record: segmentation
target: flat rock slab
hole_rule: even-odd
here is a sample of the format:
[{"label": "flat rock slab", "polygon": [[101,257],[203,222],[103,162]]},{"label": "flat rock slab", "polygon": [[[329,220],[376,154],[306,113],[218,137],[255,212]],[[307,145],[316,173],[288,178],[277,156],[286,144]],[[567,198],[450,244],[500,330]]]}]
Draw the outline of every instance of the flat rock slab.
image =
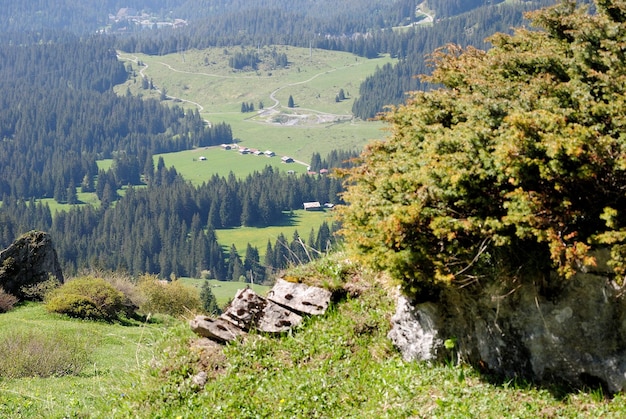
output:
[{"label": "flat rock slab", "polygon": [[322,288],[310,286],[305,284],[289,282],[278,278],[273,288],[269,292],[267,298],[273,302],[302,314],[317,315],[324,314],[329,304],[332,295],[330,291]]},{"label": "flat rock slab", "polygon": [[259,331],[267,333],[280,333],[285,332],[298,325],[302,322],[302,316],[294,312],[268,300],[262,316],[259,320],[256,326]]},{"label": "flat rock slab", "polygon": [[249,330],[255,326],[263,315],[264,310],[267,305],[268,301],[254,292],[252,289],[247,288],[238,290],[234,298],[224,312],[220,317],[242,329]]},{"label": "flat rock slab", "polygon": [[287,331],[291,328],[301,323],[302,317],[296,313],[290,310],[280,306],[260,296],[251,289],[247,288],[238,291],[230,305],[220,317],[238,327],[246,331],[254,328],[262,332],[271,333],[279,333]]},{"label": "flat rock slab", "polygon": [[203,337],[222,342],[228,342],[233,340],[240,336],[244,335],[245,331],[229,322],[221,318],[213,319],[209,317],[200,315],[190,321],[190,325],[193,332]]}]

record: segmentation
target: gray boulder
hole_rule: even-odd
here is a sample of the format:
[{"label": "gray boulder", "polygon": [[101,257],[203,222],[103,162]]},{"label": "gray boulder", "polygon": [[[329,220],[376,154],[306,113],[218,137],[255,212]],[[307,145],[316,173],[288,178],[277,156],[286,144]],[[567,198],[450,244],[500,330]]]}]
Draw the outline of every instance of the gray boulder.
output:
[{"label": "gray boulder", "polygon": [[414,304],[405,297],[399,297],[389,336],[406,360],[439,361],[460,359],[490,373],[509,379],[518,377],[540,383],[558,383],[580,388],[584,386],[601,387],[612,393],[626,390],[626,304],[623,287],[619,287],[602,275],[580,274],[562,283],[558,292],[544,293],[537,285],[514,283],[472,290],[449,287],[442,288],[438,301],[418,304]]},{"label": "gray boulder", "polygon": [[25,298],[23,288],[32,286],[54,277],[61,283],[65,280],[50,235],[40,231],[33,231],[23,235],[8,247],[0,252],[0,286],[7,292],[21,299]]}]

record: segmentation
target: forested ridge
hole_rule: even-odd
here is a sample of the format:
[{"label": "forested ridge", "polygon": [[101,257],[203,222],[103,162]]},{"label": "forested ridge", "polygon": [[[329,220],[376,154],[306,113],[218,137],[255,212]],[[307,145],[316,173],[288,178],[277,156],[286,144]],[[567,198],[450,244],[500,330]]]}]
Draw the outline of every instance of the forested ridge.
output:
[{"label": "forested ridge", "polygon": [[116,95],[111,87],[126,80],[126,68],[117,58],[110,38],[95,36],[85,40],[66,34],[60,34],[47,44],[36,43],[0,44],[0,83],[3,93],[0,99],[0,175],[0,196],[5,194],[23,198],[55,197],[55,188],[67,188],[72,184],[77,186],[97,174],[96,160],[126,154],[137,157],[142,167],[151,154],[180,150],[232,141],[232,134],[229,127],[221,124],[209,128],[197,112],[185,112],[178,106],[164,106],[155,100],[147,100],[137,97]]},{"label": "forested ridge", "polygon": [[[49,231],[53,236],[60,257],[67,272],[75,272],[77,268],[92,267],[123,270],[133,274],[158,273],[164,276],[198,276],[206,269],[215,279],[237,279],[244,274],[243,268],[234,273],[227,267],[239,258],[237,251],[256,254],[255,266],[262,267],[255,277],[262,280],[266,272],[306,261],[329,248],[334,241],[331,234],[337,227],[324,224],[316,231],[302,232],[289,239],[281,236],[265,250],[265,260],[258,259],[259,249],[231,249],[230,255],[225,253],[217,242],[214,229],[241,226],[265,226],[284,221],[290,210],[301,209],[303,201],[316,200],[323,202],[339,203],[337,194],[343,189],[339,180],[325,176],[289,175],[276,171],[269,166],[261,173],[256,172],[241,181],[231,174],[227,177],[215,176],[200,186],[194,187],[177,174],[175,168],[166,168],[161,158],[146,187],[130,187],[114,206],[95,208],[91,206],[82,206],[51,215],[49,207],[33,200],[26,200],[5,195],[0,210],[0,247],[6,247],[17,235],[34,228]],[[99,181],[104,182],[110,175],[100,172]]]},{"label": "forested ridge", "polygon": [[[0,12],[1,31],[16,30],[18,24],[22,28],[36,29],[61,27],[82,33],[88,26],[93,31],[107,27],[103,16],[116,13],[119,8],[128,7],[166,19],[177,17],[187,19],[188,25],[174,29],[146,30],[129,21],[123,29],[130,34],[118,36],[115,47],[128,52],[139,52],[162,55],[192,49],[237,45],[252,46],[279,44],[344,51],[371,58],[385,53],[401,59],[397,65],[383,67],[361,85],[359,97],[354,104],[352,112],[362,119],[372,118],[387,105],[403,103],[407,91],[430,89],[430,85],[422,83],[416,76],[429,73],[426,56],[445,43],[456,43],[463,46],[472,45],[485,49],[484,38],[496,32],[509,32],[511,27],[523,25],[523,12],[554,4],[556,0],[535,0],[522,2],[439,0],[422,2],[417,0],[375,1],[354,0],[337,3],[327,0],[313,2],[302,0],[287,2],[276,0],[265,0],[256,2],[213,0],[131,0],[124,2],[109,0],[98,5],[88,6],[73,0],[65,0],[59,4],[46,0],[41,0],[28,5],[37,16],[49,16],[48,20],[28,19],[13,0],[8,6],[9,14]],[[429,17],[434,19],[434,23],[421,26],[411,26]],[[391,30],[395,27],[406,27],[402,30]],[[80,20],[77,15],[86,17]]]},{"label": "forested ridge", "polygon": [[[33,34],[11,35],[12,42],[0,44],[0,83],[4,93],[0,99],[0,175],[1,221],[0,247],[6,247],[17,235],[34,228],[50,231],[56,241],[62,262],[68,271],[87,266],[126,270],[133,273],[149,272],[164,275],[198,275],[204,268],[220,279],[239,278],[241,272],[229,272],[226,256],[215,239],[214,228],[268,225],[284,218],[283,212],[301,208],[303,201],[337,202],[340,181],[328,177],[288,176],[268,170],[240,181],[234,177],[215,177],[200,187],[194,187],[184,181],[173,168],[166,169],[161,159],[155,168],[153,154],[233,142],[230,126],[220,123],[209,126],[196,111],[185,111],[176,105],[165,106],[156,100],[115,94],[110,87],[127,79],[127,68],[118,61],[110,37],[96,36],[82,40],[72,34],[49,32],[46,43],[36,42]],[[76,190],[95,192],[100,202],[100,207],[82,206],[53,215],[48,207],[34,200],[51,196],[59,202],[77,204]],[[288,257],[268,255],[271,269],[278,269],[293,261],[294,255]],[[111,169],[99,171],[95,160],[113,158]],[[355,153],[333,153],[330,164],[338,164]],[[129,187],[122,198],[117,194],[121,187]],[[271,244],[280,252],[284,245]]]},{"label": "forested ridge", "polygon": [[[363,119],[371,118],[383,110],[386,105],[403,103],[407,91],[430,89],[429,85],[421,82],[416,76],[430,73],[426,57],[437,48],[448,43],[486,48],[485,38],[496,32],[509,32],[512,27],[522,25],[524,12],[553,4],[555,0],[541,0],[509,3],[476,1],[433,1],[424,3],[413,0],[402,0],[383,5],[370,5],[347,2],[322,8],[320,1],[314,6],[297,1],[292,8],[272,1],[243,5],[236,10],[224,5],[211,9],[216,12],[201,20],[192,20],[187,27],[154,32],[144,31],[118,39],[117,47],[125,51],[160,55],[192,49],[237,45],[253,46],[279,44],[350,52],[370,59],[384,53],[400,59],[398,64],[384,66],[361,85],[359,95],[352,109],[354,115]],[[413,25],[428,16],[435,19],[434,23],[423,26]],[[399,26],[404,26],[403,30],[391,30]]]}]

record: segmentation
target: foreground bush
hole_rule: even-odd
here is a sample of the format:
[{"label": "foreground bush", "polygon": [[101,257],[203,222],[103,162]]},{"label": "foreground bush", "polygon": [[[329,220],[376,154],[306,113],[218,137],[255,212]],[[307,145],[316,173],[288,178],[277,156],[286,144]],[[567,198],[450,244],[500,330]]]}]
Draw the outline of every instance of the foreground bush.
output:
[{"label": "foreground bush", "polygon": [[54,276],[50,276],[48,280],[22,287],[20,291],[24,298],[29,301],[41,301],[45,300],[46,296],[55,289],[61,285],[60,281]]},{"label": "foreground bush", "polygon": [[547,282],[569,277],[596,264],[591,249],[607,246],[611,252],[610,264],[619,280],[626,274],[626,141],[626,61],[624,57],[626,6],[623,2],[597,1],[597,15],[576,8],[574,1],[565,1],[560,5],[529,15],[542,31],[519,29],[512,36],[501,34],[491,37],[493,48],[488,51],[451,46],[434,54],[435,71],[428,81],[446,87],[432,92],[416,92],[410,101],[385,116],[392,128],[389,140],[370,145],[361,156],[361,165],[347,172],[349,188],[343,199],[350,204],[342,213],[345,241],[367,264],[388,270],[404,282],[408,291],[419,292],[436,281],[467,283],[494,276],[511,277],[524,271]]},{"label": "foreground bush", "polygon": [[49,294],[46,303],[46,307],[49,311],[67,315],[71,317],[96,320],[103,320],[110,321],[115,319],[125,312],[124,297],[122,293],[118,291],[111,285],[103,279],[90,277],[83,277],[69,281]]},{"label": "foreground bush", "polygon": [[88,347],[85,342],[65,336],[33,330],[34,331],[9,331],[3,334],[0,340],[0,377],[7,378],[40,377],[45,377],[69,375],[75,375],[81,372],[88,361],[89,355]]},{"label": "foreground bush", "polygon": [[10,311],[18,301],[18,298],[12,295],[13,294],[6,293],[1,287],[0,289],[0,313],[4,313]]},{"label": "foreground bush", "polygon": [[145,299],[143,303],[140,307],[140,311],[146,314],[150,313],[154,314],[158,313],[174,316],[180,316],[186,314],[200,311],[202,304],[201,304],[198,291],[194,288],[188,287],[177,281],[168,282],[159,280],[155,275],[144,275],[140,278],[138,286]]}]

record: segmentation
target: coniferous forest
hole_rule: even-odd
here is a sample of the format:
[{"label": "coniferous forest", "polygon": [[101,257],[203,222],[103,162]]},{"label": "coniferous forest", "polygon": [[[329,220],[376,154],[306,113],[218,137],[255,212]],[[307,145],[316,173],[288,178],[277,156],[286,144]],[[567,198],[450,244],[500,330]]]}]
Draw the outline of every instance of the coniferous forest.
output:
[{"label": "coniferous forest", "polygon": [[[125,270],[134,274],[143,272],[195,276],[206,270],[217,279],[237,279],[254,268],[258,279],[264,272],[309,259],[303,244],[322,253],[328,249],[337,226],[324,224],[319,230],[269,241],[262,261],[257,248],[223,250],[217,243],[215,229],[239,226],[265,226],[275,224],[305,201],[339,203],[340,181],[328,176],[298,176],[282,174],[269,168],[245,179],[218,175],[199,186],[192,186],[160,160],[155,165],[154,154],[233,142],[233,132],[228,124],[207,124],[198,113],[152,99],[114,93],[112,87],[125,81],[134,70],[118,60],[116,50],[160,54],[213,46],[282,44],[351,52],[364,58],[388,54],[399,59],[399,63],[382,67],[362,84],[352,112],[362,119],[372,118],[387,105],[402,102],[407,91],[430,88],[413,76],[427,72],[425,54],[448,42],[484,46],[484,38],[495,31],[505,31],[522,21],[522,11],[554,2],[545,0],[502,5],[497,2],[445,0],[433,1],[419,14],[417,0],[321,2],[264,0],[259,2],[212,0],[141,0],[122,2],[110,0],[91,5],[73,0],[10,3],[0,14],[0,182],[0,247],[6,247],[17,235],[34,228],[52,232],[64,268],[71,273],[85,266]],[[103,29],[110,15],[122,7],[132,7],[155,16],[177,16],[189,20],[183,28],[143,29],[127,24],[126,33],[107,34]],[[53,214],[39,198],[51,198],[60,203],[78,204],[77,190],[96,193],[100,207],[76,206],[69,211]],[[313,155],[311,169],[339,167],[357,152],[336,151],[327,156]],[[231,67],[254,66],[255,56],[233,56]],[[414,26],[427,15],[438,18],[432,25]],[[96,161],[106,159],[114,161],[108,170],[98,169]]]}]

